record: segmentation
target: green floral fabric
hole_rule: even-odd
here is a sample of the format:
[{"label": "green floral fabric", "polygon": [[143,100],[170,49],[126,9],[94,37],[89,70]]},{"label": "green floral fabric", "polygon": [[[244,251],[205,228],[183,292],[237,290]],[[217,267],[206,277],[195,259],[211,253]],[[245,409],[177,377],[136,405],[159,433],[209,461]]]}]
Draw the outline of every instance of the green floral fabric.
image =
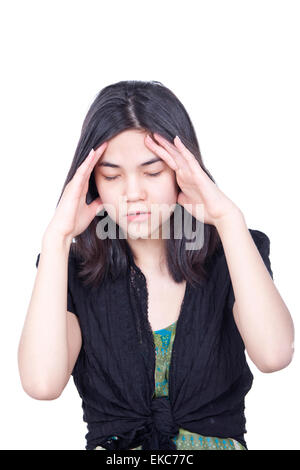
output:
[{"label": "green floral fabric", "polygon": [[[156,355],[155,386],[155,396],[168,396],[168,391],[169,371],[172,348],[175,336],[177,321],[167,327],[153,332],[155,345]],[[206,436],[190,432],[179,427],[179,433],[173,439],[177,449],[180,450],[247,450],[243,445],[234,439],[228,438],[221,438]],[[94,450],[106,450],[106,449],[98,445]],[[142,450],[142,445],[137,447],[129,450]],[[115,439],[119,438],[116,436],[111,436],[111,438]]]}]

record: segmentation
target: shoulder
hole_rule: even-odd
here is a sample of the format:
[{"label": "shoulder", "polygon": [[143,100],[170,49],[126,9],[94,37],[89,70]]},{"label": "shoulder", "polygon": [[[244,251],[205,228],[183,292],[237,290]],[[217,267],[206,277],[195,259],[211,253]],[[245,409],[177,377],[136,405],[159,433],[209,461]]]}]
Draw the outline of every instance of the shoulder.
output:
[{"label": "shoulder", "polygon": [[270,239],[267,234],[259,230],[255,229],[248,229],[255,243],[258,247],[266,246],[270,245]]},{"label": "shoulder", "polygon": [[[74,253],[70,247],[70,250],[68,256],[68,277],[74,279],[78,273],[80,260],[78,259]],[[38,253],[36,260],[36,267],[37,269],[40,261],[41,253],[42,252]]]},{"label": "shoulder", "polygon": [[[260,230],[251,228],[247,228],[257,248],[264,259],[269,258],[270,248],[270,239],[267,234]],[[228,269],[226,258],[224,250],[222,243],[220,243],[217,248],[210,260],[208,264],[209,268],[213,270],[217,270],[218,272],[223,271],[227,273]]]},{"label": "shoulder", "polygon": [[72,242],[70,249],[68,259],[68,266],[69,270],[75,273],[76,272],[79,270],[80,263],[80,259],[78,257],[75,253],[74,249],[74,245]]},{"label": "shoulder", "polygon": [[[270,246],[270,239],[268,235],[262,231],[257,229],[248,228],[248,230],[255,244],[259,250],[265,250],[269,248]],[[220,244],[217,251],[216,252],[217,257],[221,258],[225,256],[224,249],[222,243],[220,243]]]}]

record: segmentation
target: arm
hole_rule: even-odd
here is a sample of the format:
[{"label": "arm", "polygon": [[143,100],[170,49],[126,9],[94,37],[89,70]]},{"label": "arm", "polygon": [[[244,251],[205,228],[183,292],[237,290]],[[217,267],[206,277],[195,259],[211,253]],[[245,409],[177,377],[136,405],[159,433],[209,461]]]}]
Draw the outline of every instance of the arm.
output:
[{"label": "arm", "polygon": [[233,313],[235,321],[245,345],[248,355],[258,368],[264,372],[272,372],[286,367],[292,361],[294,344],[294,325],[288,309],[280,295],[264,263],[248,229],[242,212],[238,210],[218,221],[216,227],[221,239],[232,283],[235,299]]},{"label": "arm", "polygon": [[74,175],[65,186],[54,214],[43,236],[41,254],[34,286],[18,349],[18,363],[22,385],[25,391],[34,398],[41,399],[53,399],[58,397],[68,381],[82,344],[81,332],[79,322],[75,314],[67,311],[68,305],[68,281],[69,253],[72,239],[86,230],[103,205],[99,196],[87,205],[86,199],[91,172],[107,146],[107,142],[103,142],[96,150],[92,149],[77,168]]},{"label": "arm", "polygon": [[72,238],[63,238],[46,231],[43,238],[41,254],[35,281],[18,349],[18,361],[19,371],[23,388],[31,397],[39,399],[52,399],[57,397],[65,384],[69,370],[68,361],[67,307],[68,257]]},{"label": "arm", "polygon": [[180,188],[177,198],[177,203],[181,205],[197,219],[202,222],[215,226],[219,233],[223,246],[236,300],[233,310],[236,323],[250,357],[260,370],[267,372],[282,369],[289,364],[293,356],[294,330],[292,318],[275,285],[264,263],[248,229],[241,211],[211,179],[190,150],[184,144],[178,135],[174,139],[174,145],[168,140],[154,132],[155,140],[146,138],[145,143],[151,150],[155,152],[175,171],[177,184]]}]

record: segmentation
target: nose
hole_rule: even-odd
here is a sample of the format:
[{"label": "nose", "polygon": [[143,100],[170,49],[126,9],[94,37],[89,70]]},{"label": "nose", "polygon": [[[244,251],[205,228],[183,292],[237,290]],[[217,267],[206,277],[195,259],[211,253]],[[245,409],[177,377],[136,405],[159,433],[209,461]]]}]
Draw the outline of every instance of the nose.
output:
[{"label": "nose", "polygon": [[141,181],[137,176],[133,175],[128,177],[126,182],[125,185],[124,193],[124,197],[129,201],[143,200],[144,199],[146,195],[146,191]]}]

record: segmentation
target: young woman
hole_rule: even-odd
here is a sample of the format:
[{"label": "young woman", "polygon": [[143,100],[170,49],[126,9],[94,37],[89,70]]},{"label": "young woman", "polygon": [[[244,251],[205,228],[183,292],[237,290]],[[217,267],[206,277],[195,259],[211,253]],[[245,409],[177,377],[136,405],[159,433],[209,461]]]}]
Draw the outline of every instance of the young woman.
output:
[{"label": "young woman", "polygon": [[248,229],[241,209],[222,192],[204,165],[194,128],[184,107],[175,95],[160,82],[122,81],[102,89],[91,106],[84,121],[79,142],[54,215],[45,231],[36,264],[38,270],[19,346],[19,367],[23,389],[36,399],[53,399],[60,396],[71,375],[82,399],[83,418],[88,428],[86,449],[145,449],[246,450],[245,433],[244,399],[252,385],[253,377],[245,357],[245,349],[253,362],[262,372],[272,372],[286,367],[292,359],[294,332],[291,316],[274,283],[269,256],[270,239],[260,230]]}]

